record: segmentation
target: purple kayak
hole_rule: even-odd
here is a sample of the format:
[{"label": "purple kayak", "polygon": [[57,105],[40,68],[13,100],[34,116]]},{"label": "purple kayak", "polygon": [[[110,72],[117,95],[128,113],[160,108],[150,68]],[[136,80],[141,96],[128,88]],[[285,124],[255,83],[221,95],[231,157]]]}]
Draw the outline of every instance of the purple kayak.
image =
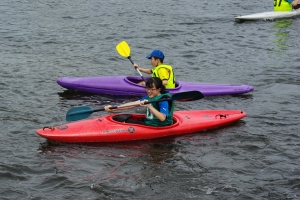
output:
[{"label": "purple kayak", "polygon": [[[57,83],[64,88],[88,93],[97,94],[125,95],[142,96],[146,94],[145,87],[138,84],[138,82],[142,80],[140,76],[97,76],[95,77],[63,77],[58,79]],[[216,84],[210,83],[194,82],[176,81],[176,88],[172,89],[166,89],[172,94],[180,92],[192,91],[196,90],[201,92],[204,96],[223,95],[228,95],[248,93],[254,89],[252,86],[245,85],[229,84]]]}]

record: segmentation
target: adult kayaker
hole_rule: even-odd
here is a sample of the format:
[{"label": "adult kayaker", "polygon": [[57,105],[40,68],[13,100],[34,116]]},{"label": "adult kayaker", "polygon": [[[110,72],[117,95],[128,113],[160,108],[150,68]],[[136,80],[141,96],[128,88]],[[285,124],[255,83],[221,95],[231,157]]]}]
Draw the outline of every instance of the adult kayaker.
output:
[{"label": "adult kayaker", "polygon": [[[146,89],[147,95],[136,101],[124,104],[124,105],[131,104],[140,104],[140,106],[146,107],[146,118],[138,120],[130,119],[130,118],[125,121],[127,123],[135,123],[147,125],[152,126],[165,126],[173,124],[173,117],[174,105],[173,101],[161,101],[161,102],[145,104],[145,102],[158,100],[162,98],[170,98],[171,94],[165,91],[165,87],[162,82],[160,78],[156,77],[152,77],[146,81]],[[137,107],[135,106],[126,107],[114,109],[110,109],[111,105],[109,105],[104,107],[106,111],[126,110],[129,109]]]},{"label": "adult kayaker", "polygon": [[[152,74],[152,77],[159,77],[162,81],[166,88],[175,88],[175,77],[172,66],[168,65],[163,63],[165,57],[162,51],[158,50],[153,50],[146,58],[150,60],[150,64],[152,65],[153,69],[147,69],[139,67],[139,65],[135,63],[133,64],[133,68],[137,68],[142,72],[146,73],[147,74]],[[145,83],[146,82],[142,81],[138,84],[145,85]]]},{"label": "adult kayaker", "polygon": [[299,1],[300,3],[300,0],[274,0],[274,11],[292,11],[294,8],[294,10],[300,8]]}]

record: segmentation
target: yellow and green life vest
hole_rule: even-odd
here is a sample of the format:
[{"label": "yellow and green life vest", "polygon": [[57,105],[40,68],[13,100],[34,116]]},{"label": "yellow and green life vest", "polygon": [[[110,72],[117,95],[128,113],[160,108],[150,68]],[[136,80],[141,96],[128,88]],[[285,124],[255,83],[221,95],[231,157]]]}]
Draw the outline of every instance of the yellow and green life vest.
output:
[{"label": "yellow and green life vest", "polygon": [[162,64],[158,66],[153,69],[152,70],[152,77],[158,77],[160,78],[158,73],[159,69],[164,68],[166,68],[169,72],[169,77],[167,85],[164,86],[167,88],[175,88],[175,77],[172,67],[170,65]]},{"label": "yellow and green life vest", "polygon": [[292,11],[293,7],[292,9],[292,4],[284,0],[274,0],[274,11]]}]

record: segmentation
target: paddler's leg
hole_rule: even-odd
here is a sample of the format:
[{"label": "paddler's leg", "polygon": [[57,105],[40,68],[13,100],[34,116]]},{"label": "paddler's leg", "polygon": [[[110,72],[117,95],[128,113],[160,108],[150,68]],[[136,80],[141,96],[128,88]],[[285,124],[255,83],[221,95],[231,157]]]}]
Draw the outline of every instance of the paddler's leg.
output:
[{"label": "paddler's leg", "polygon": [[146,125],[143,119],[130,119],[130,118],[126,120],[125,123],[139,124]]},{"label": "paddler's leg", "polygon": [[145,86],[145,82],[143,81],[138,82],[139,85],[141,85]]}]

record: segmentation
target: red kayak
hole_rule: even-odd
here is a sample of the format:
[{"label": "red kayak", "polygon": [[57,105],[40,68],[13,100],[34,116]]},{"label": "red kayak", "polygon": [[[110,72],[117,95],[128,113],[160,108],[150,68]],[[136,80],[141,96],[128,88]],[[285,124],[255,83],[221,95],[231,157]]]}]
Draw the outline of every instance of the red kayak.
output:
[{"label": "red kayak", "polygon": [[103,142],[111,142],[126,141],[150,139],[175,135],[194,133],[227,125],[237,121],[246,116],[246,112],[239,110],[195,110],[191,111],[178,111],[174,112],[174,122],[171,126],[159,127],[147,126],[143,125],[126,123],[123,121],[127,118],[143,118],[146,116],[142,114],[113,114],[96,118],[78,121],[54,127],[45,127],[36,131],[38,135],[52,141],[72,143]]}]

